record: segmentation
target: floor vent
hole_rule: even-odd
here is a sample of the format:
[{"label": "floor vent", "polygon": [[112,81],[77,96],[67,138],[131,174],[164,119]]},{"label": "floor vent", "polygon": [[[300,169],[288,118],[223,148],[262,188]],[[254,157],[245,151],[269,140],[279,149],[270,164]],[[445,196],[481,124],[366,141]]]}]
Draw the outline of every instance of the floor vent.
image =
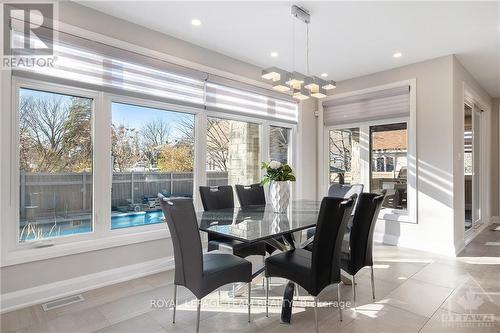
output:
[{"label": "floor vent", "polygon": [[59,299],[42,304],[43,311],[47,311],[65,306],[79,302],[84,301],[84,300],[83,296],[79,294],[80,295],[75,295]]}]

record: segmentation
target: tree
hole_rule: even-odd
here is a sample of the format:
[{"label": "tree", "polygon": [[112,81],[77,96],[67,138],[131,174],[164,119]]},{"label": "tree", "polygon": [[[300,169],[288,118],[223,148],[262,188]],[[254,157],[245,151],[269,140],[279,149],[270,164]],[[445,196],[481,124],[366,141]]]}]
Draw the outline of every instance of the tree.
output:
[{"label": "tree", "polygon": [[122,172],[133,168],[141,158],[138,141],[137,131],[126,127],[122,124],[118,125],[112,124],[112,145],[113,169],[116,171]]},{"label": "tree", "polygon": [[[207,164],[211,165],[216,171],[227,171],[228,165],[229,144],[230,122],[231,121],[222,119],[208,118],[207,125]],[[184,118],[179,121],[178,131],[182,134],[181,142],[194,146],[195,138],[194,133],[194,122],[190,119]]]},{"label": "tree", "polygon": [[336,168],[331,173],[337,174],[339,183],[343,184],[345,181],[344,177],[346,172],[351,172],[352,149],[353,147],[353,132],[350,130],[334,130],[336,131],[331,131],[329,139],[330,143],[330,167]]},{"label": "tree", "polygon": [[29,95],[21,95],[20,104],[20,163],[23,171],[32,172],[77,172],[89,169],[91,165],[92,146],[91,141],[91,100],[89,99],[50,94],[40,96],[27,94]]},{"label": "tree", "polygon": [[62,148],[65,153],[72,162],[71,168],[75,171],[91,171],[92,165],[92,151],[91,128],[91,116],[92,100],[72,97],[71,100],[68,117],[64,125],[65,134],[62,141]]},{"label": "tree", "polygon": [[163,171],[178,172],[192,172],[194,163],[194,156],[192,146],[184,144],[180,144],[176,145],[165,145],[161,148],[160,153],[158,159],[158,166],[159,170]]},{"label": "tree", "polygon": [[271,126],[269,135],[270,139],[270,156],[271,160],[275,160],[284,163],[288,163],[288,148],[289,142],[288,129],[280,127]]},{"label": "tree", "polygon": [[159,153],[159,149],[164,145],[170,143],[171,127],[169,123],[165,119],[159,118],[158,119],[145,123],[141,128],[139,132],[140,136],[140,144],[142,152],[144,156],[148,161],[150,167],[156,166]]}]

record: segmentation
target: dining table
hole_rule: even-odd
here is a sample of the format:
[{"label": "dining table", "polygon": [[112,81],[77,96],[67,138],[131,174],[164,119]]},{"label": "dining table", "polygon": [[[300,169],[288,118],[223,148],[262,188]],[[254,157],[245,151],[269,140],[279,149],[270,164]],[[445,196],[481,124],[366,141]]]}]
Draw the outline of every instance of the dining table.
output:
[{"label": "dining table", "polygon": [[[290,202],[286,212],[282,213],[276,213],[271,205],[224,209],[198,212],[199,229],[204,232],[211,233],[247,243],[265,242],[280,252],[304,246],[312,240],[301,241],[300,237],[294,237],[296,233],[316,226],[321,201],[298,200]],[[283,296],[281,315],[281,322],[289,324],[291,320],[295,283],[288,281]],[[254,276],[263,272],[264,267],[254,272]]]}]

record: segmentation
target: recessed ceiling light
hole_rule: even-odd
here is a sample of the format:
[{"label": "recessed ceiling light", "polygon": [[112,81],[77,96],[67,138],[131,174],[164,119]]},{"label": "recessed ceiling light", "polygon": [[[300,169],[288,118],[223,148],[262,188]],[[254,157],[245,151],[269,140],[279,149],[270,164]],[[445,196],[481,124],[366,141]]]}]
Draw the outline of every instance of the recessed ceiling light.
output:
[{"label": "recessed ceiling light", "polygon": [[399,58],[403,55],[402,54],[401,52],[397,52],[393,54],[393,58]]},{"label": "recessed ceiling light", "polygon": [[195,26],[199,26],[201,25],[201,21],[198,19],[192,19],[191,22],[192,25]]},{"label": "recessed ceiling light", "polygon": [[270,53],[270,56],[275,58],[279,56],[279,53],[275,51],[274,51]]},{"label": "recessed ceiling light", "polygon": [[328,74],[326,73],[322,73],[321,76],[322,77],[326,78],[327,76],[328,78]]}]

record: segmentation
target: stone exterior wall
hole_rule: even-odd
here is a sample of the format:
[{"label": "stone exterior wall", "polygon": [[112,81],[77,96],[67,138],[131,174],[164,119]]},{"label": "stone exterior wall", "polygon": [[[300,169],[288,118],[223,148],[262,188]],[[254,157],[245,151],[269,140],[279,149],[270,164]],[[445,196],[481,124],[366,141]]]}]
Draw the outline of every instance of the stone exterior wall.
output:
[{"label": "stone exterior wall", "polygon": [[235,121],[231,121],[229,137],[228,166],[228,176],[229,184],[241,184],[246,185],[260,182],[259,149],[259,125],[255,124]]}]

